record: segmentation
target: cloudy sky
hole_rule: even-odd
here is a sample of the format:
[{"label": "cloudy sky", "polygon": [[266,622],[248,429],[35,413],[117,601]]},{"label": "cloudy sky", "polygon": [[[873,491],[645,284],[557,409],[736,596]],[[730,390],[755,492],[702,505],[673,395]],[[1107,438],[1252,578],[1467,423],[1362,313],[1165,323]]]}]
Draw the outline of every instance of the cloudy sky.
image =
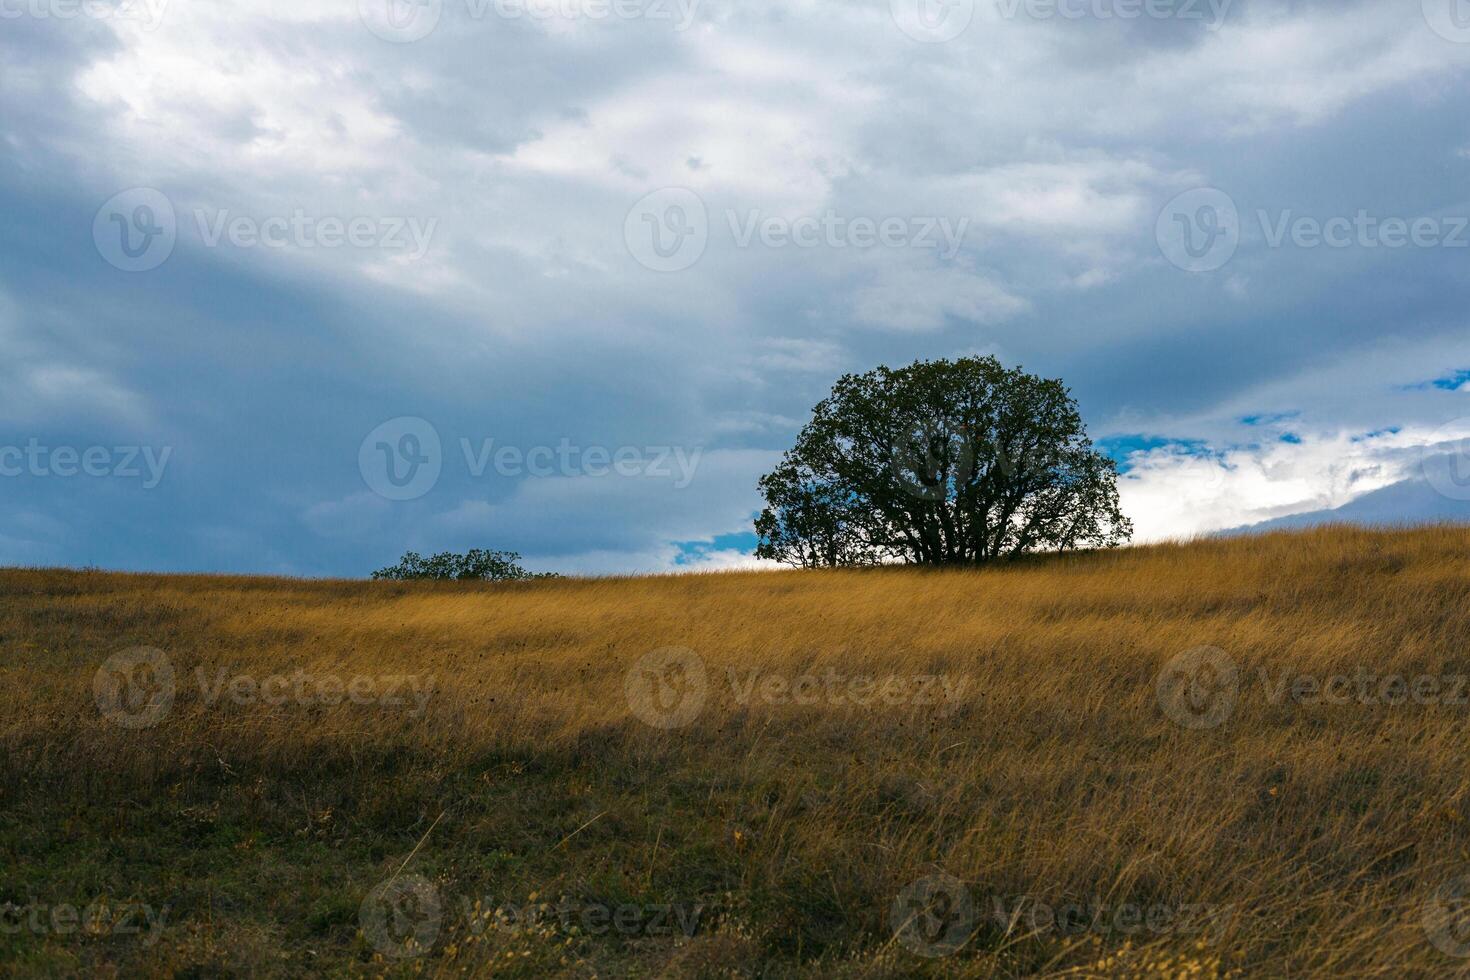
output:
[{"label": "cloudy sky", "polygon": [[1121,462],[1124,505],[1142,541],[1339,515],[1368,521],[1470,515],[1470,85],[1470,2],[1434,0],[73,0],[0,1],[0,563],[359,576],[411,549],[513,548],[534,568],[596,572],[722,567],[747,561],[756,483],[841,372],[980,351],[1070,384],[1095,439]]}]

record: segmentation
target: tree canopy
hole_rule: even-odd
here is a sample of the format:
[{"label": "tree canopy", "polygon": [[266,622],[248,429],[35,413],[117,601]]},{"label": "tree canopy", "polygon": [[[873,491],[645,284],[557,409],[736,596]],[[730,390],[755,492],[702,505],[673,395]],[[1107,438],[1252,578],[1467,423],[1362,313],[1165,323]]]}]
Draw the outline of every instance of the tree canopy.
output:
[{"label": "tree canopy", "polygon": [[1093,448],[1073,399],[1063,383],[1005,367],[989,356],[917,362],[894,370],[887,367],[841,377],[776,468],[758,482],[767,504],[755,521],[757,556],[804,567],[863,565],[897,562],[936,564],[983,562],[1035,551],[1119,546],[1130,538],[1133,528],[1119,508],[1114,461]]}]

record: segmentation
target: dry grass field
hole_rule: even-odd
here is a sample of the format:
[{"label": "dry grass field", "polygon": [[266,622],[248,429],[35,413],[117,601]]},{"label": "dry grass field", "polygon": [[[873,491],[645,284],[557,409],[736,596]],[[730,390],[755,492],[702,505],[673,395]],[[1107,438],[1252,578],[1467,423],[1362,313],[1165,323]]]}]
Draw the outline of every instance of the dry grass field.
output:
[{"label": "dry grass field", "polygon": [[1046,559],[976,571],[786,572],[485,585],[331,582],[13,570],[0,573],[0,972],[22,975],[825,976],[1446,976],[1470,966],[1470,689],[1470,528],[1403,530],[1338,528]]}]

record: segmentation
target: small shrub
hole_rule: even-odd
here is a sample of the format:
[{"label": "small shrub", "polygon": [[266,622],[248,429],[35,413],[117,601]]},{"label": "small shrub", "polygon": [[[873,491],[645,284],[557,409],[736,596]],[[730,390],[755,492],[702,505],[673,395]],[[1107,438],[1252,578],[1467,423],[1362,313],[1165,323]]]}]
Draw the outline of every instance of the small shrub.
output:
[{"label": "small shrub", "polygon": [[425,558],[414,552],[407,552],[397,565],[377,570],[371,574],[374,580],[390,580],[521,581],[558,577],[553,573],[530,573],[519,565],[520,555],[514,552],[474,549],[462,555],[449,552],[441,553]]}]

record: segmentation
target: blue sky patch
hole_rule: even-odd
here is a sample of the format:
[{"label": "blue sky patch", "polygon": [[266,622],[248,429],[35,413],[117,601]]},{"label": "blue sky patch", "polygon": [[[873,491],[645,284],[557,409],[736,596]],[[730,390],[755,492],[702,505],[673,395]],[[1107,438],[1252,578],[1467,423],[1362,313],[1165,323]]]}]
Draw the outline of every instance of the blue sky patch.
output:
[{"label": "blue sky patch", "polygon": [[1441,377],[1407,385],[1401,386],[1400,390],[1409,391],[1420,391],[1432,389],[1451,391],[1470,390],[1470,369],[1461,369]]},{"label": "blue sky patch", "polygon": [[1261,426],[1277,424],[1297,418],[1301,413],[1297,411],[1270,413],[1241,417],[1240,422],[1249,426]]},{"label": "blue sky patch", "polygon": [[1103,438],[1096,442],[1096,448],[1116,462],[1120,472],[1127,472],[1131,467],[1131,458],[1136,454],[1162,449],[1181,455],[1204,456],[1217,455],[1203,440],[1181,440],[1141,434],[1128,434]]},{"label": "blue sky patch", "polygon": [[681,566],[696,564],[712,553],[733,550],[748,554],[753,553],[757,543],[757,538],[753,531],[720,535],[708,540],[675,542],[681,553],[675,558],[675,564]]}]

